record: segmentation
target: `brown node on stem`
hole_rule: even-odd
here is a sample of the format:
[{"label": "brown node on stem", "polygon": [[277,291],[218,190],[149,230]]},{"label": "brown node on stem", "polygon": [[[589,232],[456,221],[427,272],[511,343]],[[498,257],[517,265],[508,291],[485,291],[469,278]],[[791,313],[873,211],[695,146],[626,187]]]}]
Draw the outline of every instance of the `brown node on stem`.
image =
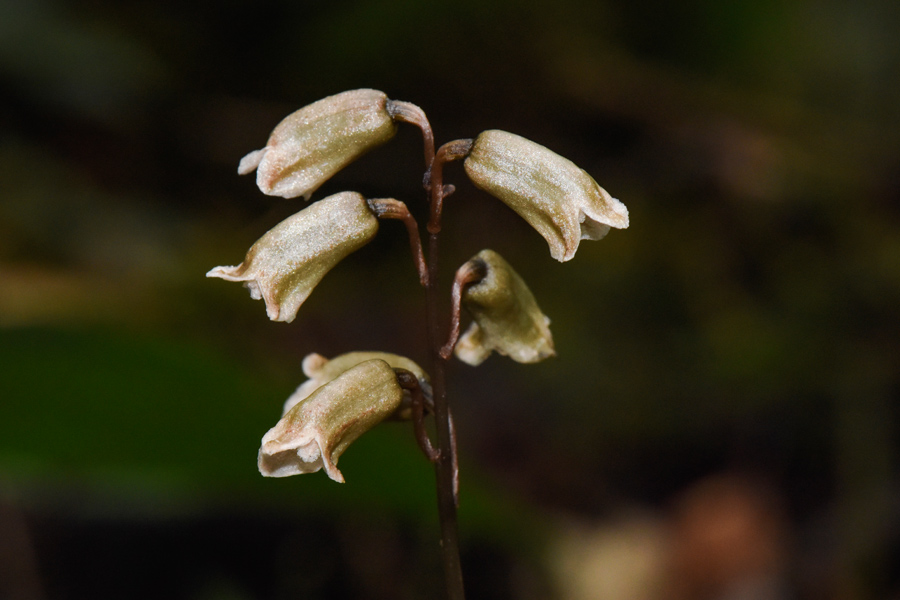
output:
[{"label": "brown node on stem", "polygon": [[455,188],[449,190],[449,186],[444,186],[442,181],[443,173],[443,167],[445,163],[466,158],[471,150],[474,142],[472,139],[461,139],[448,142],[439,148],[429,169],[426,173],[426,178],[430,183],[428,187],[432,194],[431,211],[431,217],[427,225],[427,230],[433,235],[439,233],[441,228],[440,224],[442,209],[443,198],[453,192]]}]

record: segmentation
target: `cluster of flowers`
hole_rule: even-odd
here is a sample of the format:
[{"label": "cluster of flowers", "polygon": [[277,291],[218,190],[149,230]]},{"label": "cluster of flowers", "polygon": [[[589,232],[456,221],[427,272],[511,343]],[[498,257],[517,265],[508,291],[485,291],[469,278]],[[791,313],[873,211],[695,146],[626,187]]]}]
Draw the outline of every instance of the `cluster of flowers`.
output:
[{"label": "cluster of flowers", "polygon": [[[356,438],[386,418],[408,418],[416,408],[427,409],[431,401],[429,378],[423,369],[407,358],[380,352],[353,352],[330,360],[313,353],[303,360],[303,370],[308,378],[286,402],[281,420],[264,436],[257,461],[263,476],[280,477],[323,470],[335,481],[345,481],[336,466],[339,457]],[[538,144],[504,131],[490,130],[471,140],[460,140],[465,171],[474,184],[509,205],[546,239],[552,257],[562,262],[572,259],[581,239],[600,239],[612,228],[628,227],[628,210],[576,165]],[[405,204],[395,199],[370,199],[349,190],[321,199],[275,226],[253,245],[240,265],[215,267],[206,276],[244,283],[254,299],[263,299],[270,320],[291,322],[316,285],[340,260],[369,242],[377,233],[380,219],[408,213]],[[313,103],[288,116],[273,131],[266,146],[243,157],[237,171],[244,175],[256,170],[259,189],[269,195],[308,199],[319,186],[356,158],[393,137],[398,124],[420,109],[408,103],[390,100],[380,91],[365,89],[346,92]],[[473,318],[468,330],[457,340],[458,327],[444,350],[470,365],[478,365],[494,351],[520,362],[536,362],[555,354],[548,321],[521,277],[495,251],[483,250],[458,269],[453,297]],[[412,384],[397,375],[412,375]]]}]

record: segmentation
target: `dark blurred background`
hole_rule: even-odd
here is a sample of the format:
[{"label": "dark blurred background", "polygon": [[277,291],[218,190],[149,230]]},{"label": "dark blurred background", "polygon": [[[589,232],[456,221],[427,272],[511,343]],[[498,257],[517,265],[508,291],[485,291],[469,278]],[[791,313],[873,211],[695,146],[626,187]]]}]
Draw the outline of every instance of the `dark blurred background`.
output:
[{"label": "dark blurred background", "polygon": [[[900,4],[893,0],[803,2],[518,0],[437,2],[401,0],[229,2],[196,1],[0,0],[0,599],[401,599],[441,597],[433,475],[405,424],[384,424],[355,443],[340,462],[348,484],[336,485],[323,475],[264,480],[254,465],[259,441],[302,376],[299,363],[309,351],[331,356],[356,349],[395,351],[427,364],[422,328],[423,304],[401,225],[386,223],[377,239],[329,273],[292,324],[272,323],[242,287],[203,277],[212,266],[238,264],[252,241],[304,203],[263,196],[235,167],[292,110],[339,91],[370,86],[425,108],[440,143],[496,127],[522,134],[574,160],[631,209],[631,228],[582,245],[574,260],[561,265],[550,258],[545,242],[509,209],[471,186],[457,165],[445,177],[459,188],[445,208],[444,276],[480,249],[492,246],[516,266],[553,322],[557,358],[525,366],[495,356],[476,369],[454,362],[449,379],[461,450],[463,563],[470,599],[675,600],[900,598],[900,502],[897,465],[900,377]],[[404,200],[423,219],[421,140],[406,126],[392,142],[353,164],[318,191],[316,198],[347,189]]]}]

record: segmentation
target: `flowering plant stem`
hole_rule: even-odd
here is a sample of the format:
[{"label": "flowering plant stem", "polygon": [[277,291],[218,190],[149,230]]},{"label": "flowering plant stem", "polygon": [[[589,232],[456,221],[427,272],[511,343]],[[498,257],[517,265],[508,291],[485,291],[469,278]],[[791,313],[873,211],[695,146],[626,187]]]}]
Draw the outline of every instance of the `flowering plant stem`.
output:
[{"label": "flowering plant stem", "polygon": [[[426,332],[432,366],[431,378],[409,358],[382,352],[351,352],[329,360],[315,353],[304,358],[303,371],[310,378],[288,399],[281,421],[264,436],[257,462],[262,476],[281,477],[325,469],[332,480],[344,482],[336,461],[351,442],[389,416],[412,417],[418,444],[436,470],[442,560],[448,600],[465,600],[457,525],[458,467],[453,418],[446,395],[445,363],[454,351],[459,360],[476,367],[494,351],[520,363],[535,363],[555,354],[548,321],[524,281],[502,257],[489,248],[481,251],[457,270],[453,285],[450,323],[441,323],[438,283],[440,235],[443,200],[454,192],[454,185],[443,185],[443,164],[460,159],[472,183],[503,201],[546,238],[552,256],[563,263],[573,257],[581,239],[600,239],[612,228],[628,227],[628,209],[602,189],[590,175],[563,157],[525,138],[495,129],[483,132],[473,139],[452,140],[435,150],[433,131],[424,111],[411,103],[388,99],[382,91],[361,88],[324,98],[289,115],[273,131],[266,146],[243,157],[237,170],[241,175],[257,171],[257,185],[266,195],[309,198],[330,176],[366,152],[394,137],[396,121],[413,124],[422,131],[426,172],[423,181],[429,203],[427,263],[417,222],[404,203],[392,198],[367,198],[356,192],[335,193],[284,220],[253,245],[239,266],[213,268],[206,276],[243,282],[254,299],[264,299],[269,319],[290,322],[317,283],[339,261],[375,237],[379,219],[398,219],[405,225],[420,281],[425,288]],[[424,421],[426,408],[433,409],[437,448],[430,441]],[[460,312],[463,305],[473,318],[467,331],[460,337]]]},{"label": "flowering plant stem", "polygon": [[462,573],[460,563],[457,518],[457,459],[445,382],[445,361],[440,353],[441,346],[440,325],[438,314],[437,268],[438,262],[439,234],[429,234],[429,280],[426,290],[426,309],[428,324],[428,342],[432,356],[432,384],[438,447],[438,459],[435,463],[441,536],[442,559],[449,600],[464,600]]},{"label": "flowering plant stem", "polygon": [[447,596],[451,600],[464,600],[465,596],[460,560],[457,509],[458,467],[452,419],[446,394],[445,371],[445,359],[441,353],[443,336],[439,315],[438,269],[439,265],[439,240],[442,203],[446,192],[453,189],[445,189],[442,179],[443,162],[460,158],[456,142],[449,143],[435,153],[432,130],[427,121],[423,119],[418,125],[422,128],[426,159],[433,157],[427,165],[425,186],[430,195],[430,217],[427,228],[429,233],[428,276],[425,284],[426,296],[427,341],[432,358],[431,378],[438,449],[438,455],[435,464],[439,515],[441,531],[441,549]]},{"label": "flowering plant stem", "polygon": [[[256,184],[264,193],[287,198],[308,197],[336,172],[395,135],[397,122],[411,123],[421,130],[426,158],[423,182],[429,200],[427,262],[418,225],[405,203],[393,198],[367,198],[356,192],[335,193],[282,221],[251,246],[240,266],[213,268],[206,276],[244,283],[253,299],[264,299],[270,320],[289,322],[323,276],[342,259],[370,241],[378,231],[379,218],[404,221],[420,282],[425,289],[426,332],[431,360],[431,377],[409,358],[384,352],[351,352],[329,359],[314,353],[303,359],[303,370],[309,379],[287,400],[281,419],[263,438],[257,463],[263,477],[282,477],[325,470],[331,479],[344,483],[336,461],[353,441],[389,416],[412,417],[417,443],[435,469],[441,533],[441,552],[448,600],[465,600],[456,513],[459,502],[459,474],[453,418],[447,398],[445,364],[453,351],[461,361],[477,367],[494,351],[520,363],[535,363],[555,354],[548,316],[544,315],[524,281],[500,255],[486,247],[455,271],[449,323],[441,323],[438,278],[441,218],[444,201],[456,188],[443,182],[444,163],[460,159],[471,182],[507,204],[546,238],[552,257],[562,262],[573,258],[581,239],[601,239],[611,227],[628,228],[628,209],[575,164],[544,147],[510,132],[486,130],[473,139],[453,140],[435,151],[433,130],[424,112],[417,105],[390,99],[378,90],[360,89],[329,96],[291,113],[274,128],[265,147],[242,157],[237,173],[244,175],[256,170]],[[425,424],[426,407],[434,413],[437,448],[431,443]],[[460,311],[463,306],[472,317],[468,330],[460,337]]]}]

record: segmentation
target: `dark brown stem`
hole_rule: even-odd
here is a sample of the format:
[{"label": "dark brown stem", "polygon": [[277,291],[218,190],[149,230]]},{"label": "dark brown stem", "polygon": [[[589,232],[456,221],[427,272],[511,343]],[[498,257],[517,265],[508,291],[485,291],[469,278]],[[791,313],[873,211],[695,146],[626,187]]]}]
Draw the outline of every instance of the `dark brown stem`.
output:
[{"label": "dark brown stem", "polygon": [[[440,353],[441,328],[438,315],[439,299],[437,284],[437,270],[439,254],[439,241],[437,232],[429,235],[429,282],[426,288],[426,313],[428,324],[428,343],[432,356],[431,382],[432,386],[439,457],[436,463],[436,473],[441,534],[442,559],[449,600],[465,600],[460,561],[457,516],[458,494],[458,471],[453,428],[446,394],[445,371],[445,362]],[[435,197],[441,197],[441,185],[431,188],[433,204]]]},{"label": "dark brown stem", "polygon": [[422,389],[416,376],[408,370],[397,368],[393,370],[397,375],[398,382],[402,388],[409,391],[412,401],[412,417],[416,439],[419,446],[430,462],[435,463],[439,457],[439,452],[432,445],[425,426],[425,401]]},{"label": "dark brown stem", "polygon": [[441,209],[445,192],[452,191],[444,187],[442,180],[442,170],[444,162],[465,156],[471,147],[471,141],[465,140],[446,144],[437,152],[426,176],[429,183],[426,187],[430,193],[431,217],[428,226],[429,235],[428,282],[426,289],[426,309],[428,345],[432,356],[432,386],[439,457],[436,463],[436,474],[441,533],[442,559],[448,596],[449,600],[465,600],[465,594],[460,560],[457,518],[458,494],[458,465],[456,453],[455,435],[446,394],[445,371],[445,362],[440,353],[441,327],[439,315],[439,291],[437,286],[439,259],[439,240]]},{"label": "dark brown stem", "polygon": [[444,162],[464,157],[472,147],[472,140],[462,140],[445,145],[440,156],[434,150],[434,136],[425,114],[416,106],[404,102],[388,101],[388,109],[396,120],[417,124],[421,130],[425,148],[425,176],[422,183],[429,196],[431,211],[429,222],[427,276],[425,280],[425,307],[426,331],[431,359],[431,386],[438,446],[435,474],[437,482],[438,510],[441,526],[441,559],[443,566],[448,600],[466,600],[459,557],[459,535],[456,519],[456,509],[459,503],[459,470],[456,455],[456,435],[447,401],[446,383],[444,379],[444,361],[440,353],[441,326],[438,312],[440,299],[437,286],[438,264],[438,234],[440,230],[441,210],[444,197],[453,193],[453,186],[444,187],[442,179]]},{"label": "dark brown stem", "polygon": [[424,142],[426,168],[430,167],[433,161],[435,153],[434,148],[434,141],[432,129],[428,120],[423,110],[416,105],[408,102],[392,100],[388,100],[386,104],[386,108],[393,119],[415,125],[421,129]]},{"label": "dark brown stem", "polygon": [[440,352],[442,358],[446,360],[450,357],[458,340],[460,330],[461,306],[461,299],[463,288],[467,285],[481,281],[487,275],[487,268],[484,262],[480,260],[470,260],[463,264],[457,271],[454,279],[451,296],[452,300],[450,333],[448,340]]},{"label": "dark brown stem", "polygon": [[425,259],[417,222],[403,202],[392,199],[369,199],[368,204],[378,218],[402,220],[406,227],[414,260],[420,280],[421,286],[427,286],[429,274]]},{"label": "dark brown stem", "polygon": [[448,162],[465,158],[471,150],[473,143],[473,139],[462,139],[449,142],[439,148],[427,174],[430,184],[427,186],[431,193],[431,215],[427,227],[428,232],[433,236],[440,233],[443,198],[448,195],[442,183],[443,171],[443,165]]}]

